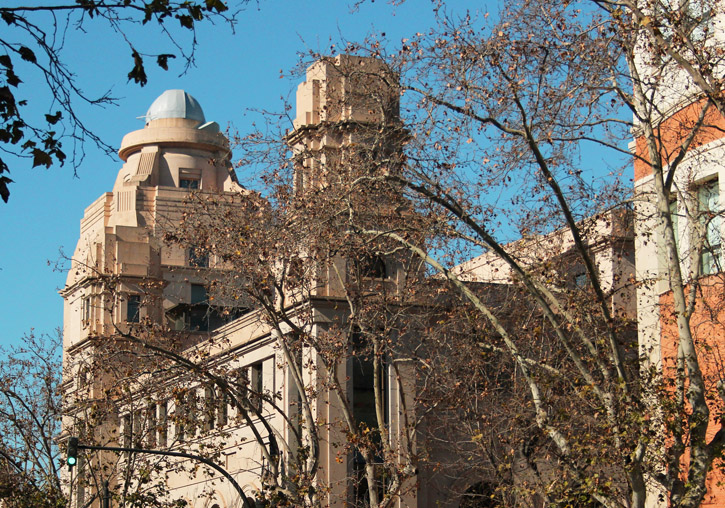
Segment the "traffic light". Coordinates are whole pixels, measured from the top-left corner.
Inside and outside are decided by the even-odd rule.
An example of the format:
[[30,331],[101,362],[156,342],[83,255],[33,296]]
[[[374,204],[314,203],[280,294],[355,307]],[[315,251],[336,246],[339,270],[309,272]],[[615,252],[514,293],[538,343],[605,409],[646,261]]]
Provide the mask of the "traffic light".
[[77,464],[78,444],[78,437],[70,437],[68,441],[67,450],[67,464],[69,468],[73,467]]

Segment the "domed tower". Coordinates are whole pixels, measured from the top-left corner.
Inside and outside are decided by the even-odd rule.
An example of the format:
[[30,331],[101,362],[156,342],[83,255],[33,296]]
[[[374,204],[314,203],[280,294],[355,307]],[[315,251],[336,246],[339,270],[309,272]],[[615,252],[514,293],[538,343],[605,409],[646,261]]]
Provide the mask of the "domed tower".
[[80,238],[74,252],[65,288],[60,292],[64,299],[64,345],[66,359],[82,350],[89,337],[107,336],[126,331],[135,323],[159,324],[172,329],[199,333],[211,330],[217,324],[209,321],[208,309],[194,308],[206,300],[202,272],[215,269],[215,260],[194,252],[194,246],[181,247],[166,244],[162,241],[163,233],[178,224],[190,193],[208,191],[237,193],[244,190],[237,184],[231,168],[229,144],[216,122],[207,122],[199,102],[183,90],[167,90],[153,102],[145,116],[145,127],[125,135],[118,155],[124,161],[111,192],[106,192],[86,209],[81,224]]
[[[112,190],[103,194],[85,210],[80,226],[80,237],[74,252],[65,288],[61,292],[64,302],[64,393],[66,412],[64,427],[67,433],[88,439],[92,433],[96,442],[120,445],[118,409],[113,406],[114,393],[120,394],[116,380],[139,374],[136,363],[123,360],[118,354],[132,345],[123,346],[108,359],[107,341],[116,339],[127,333],[137,336],[160,331],[162,336],[176,337],[181,347],[197,343],[224,322],[221,310],[210,305],[205,284],[213,272],[225,269],[217,261],[193,246],[171,245],[163,241],[164,234],[179,225],[192,193],[225,192],[230,195],[246,192],[237,183],[231,168],[229,143],[215,122],[207,122],[199,102],[183,90],[167,90],[154,101],[146,114],[144,128],[126,134],[118,154],[123,162]],[[94,460],[92,470],[109,470],[117,457],[108,454]],[[84,479],[73,484],[74,502],[83,498]],[[77,468],[80,479],[84,474],[82,465]],[[235,316],[226,308],[225,316]]]
[[[146,319],[160,324],[167,317],[173,329],[189,327],[189,318],[173,312],[175,308],[201,298],[194,282],[194,273],[214,265],[214,260],[195,256],[193,245],[185,249],[162,244],[161,237],[179,218],[190,191],[238,192],[242,190],[231,171],[229,144],[216,122],[207,122],[199,102],[183,90],[167,90],[153,102],[145,116],[145,127],[125,135],[118,154],[124,163],[119,172],[112,191],[104,194],[86,209],[81,224],[81,235],[74,253],[63,296],[65,301],[64,330],[66,350],[90,336],[113,333],[115,328]],[[101,286],[107,283],[113,277],[113,291]]]

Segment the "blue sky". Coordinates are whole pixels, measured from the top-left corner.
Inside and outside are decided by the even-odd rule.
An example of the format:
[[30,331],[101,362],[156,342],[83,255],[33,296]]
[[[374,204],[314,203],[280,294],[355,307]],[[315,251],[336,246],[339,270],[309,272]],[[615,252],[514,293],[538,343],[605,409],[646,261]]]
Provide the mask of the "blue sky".
[[[367,1],[355,12],[351,12],[350,2],[330,0],[260,0],[258,4],[252,3],[241,16],[234,35],[227,27],[204,25],[198,34],[199,45],[195,67],[181,77],[178,62],[172,60],[169,72],[155,69],[151,61],[148,65],[149,82],[146,88],[127,82],[126,75],[130,68],[129,49],[106,28],[87,23],[85,31],[69,30],[63,55],[85,90],[92,96],[109,89],[119,100],[118,107],[98,108],[79,107],[87,126],[116,148],[125,133],[144,127],[141,117],[152,101],[166,89],[181,88],[192,94],[202,105],[207,119],[219,122],[223,127],[230,124],[242,133],[249,130],[255,116],[249,109],[282,110],[284,99],[292,98],[299,77],[288,77],[299,60],[299,54],[310,50],[331,54],[331,44],[339,44],[340,39],[360,40],[372,32],[385,33],[392,49],[397,47],[401,38],[424,31],[434,23],[433,4],[427,0],[409,0],[398,7],[382,1]],[[51,333],[62,324],[62,300],[57,292],[64,284],[66,273],[53,269],[61,251],[72,255],[79,233],[79,223],[85,208],[104,192],[111,190],[120,163],[89,144],[86,157],[74,178],[72,166],[30,169],[28,162],[12,163],[10,203],[0,205],[0,346],[14,343],[33,328],[36,333]],[[25,83],[20,90],[33,106],[49,108],[43,81],[23,75]],[[461,13],[467,8],[486,10],[486,3],[451,1],[447,8]],[[156,36],[145,35],[153,44]]]

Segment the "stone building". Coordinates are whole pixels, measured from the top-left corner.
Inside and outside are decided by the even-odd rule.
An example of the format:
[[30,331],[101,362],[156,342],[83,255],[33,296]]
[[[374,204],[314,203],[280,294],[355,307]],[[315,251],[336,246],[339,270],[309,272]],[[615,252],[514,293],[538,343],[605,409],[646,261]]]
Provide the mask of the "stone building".
[[[717,394],[722,381],[725,313],[723,298],[722,218],[725,144],[723,134],[724,119],[715,106],[708,103],[704,89],[693,80],[699,66],[689,69],[669,58],[663,58],[643,34],[636,62],[640,75],[640,86],[654,108],[634,121],[634,139],[629,148],[634,155],[634,185],[637,285],[637,320],[640,355],[648,360],[648,366],[668,380],[691,376],[692,372],[677,366],[682,359],[681,342],[685,332],[691,335],[703,379],[710,416],[704,438],[710,443],[721,428],[722,397]],[[721,48],[723,15],[716,3],[694,1],[682,3],[678,14],[683,23],[690,23],[688,35],[697,48]],[[725,498],[722,471],[716,460],[707,479],[707,490],[701,506],[722,506]],[[649,506],[666,506],[669,501],[661,486],[653,482],[653,494]],[[678,287],[683,287],[686,301],[681,310],[677,309],[674,294]],[[685,479],[689,465],[689,450],[684,453],[680,478]],[[713,64],[714,75],[723,75],[722,63]],[[692,412],[687,404],[680,416],[684,422]],[[671,224],[673,238],[669,238],[664,226],[665,220]],[[647,123],[654,132],[646,136]],[[684,444],[689,447],[689,434]]]
[[[181,90],[165,91],[148,109],[145,127],[124,137],[119,154],[124,162],[113,189],[86,209],[64,295],[66,435],[79,435],[84,444],[191,452],[207,456],[231,475],[251,500],[260,492],[279,501],[296,495],[315,496],[322,506],[365,506],[371,478],[379,495],[393,495],[396,507],[459,506],[460,500],[449,494],[465,492],[471,478],[450,479],[433,468],[418,467],[418,456],[424,448],[416,421],[416,377],[404,354],[427,323],[418,300],[404,308],[400,302],[409,282],[425,275],[414,255],[400,248],[369,250],[347,237],[345,214],[358,213],[356,225],[376,226],[415,219],[396,189],[380,186],[378,176],[394,173],[401,163],[401,144],[405,139],[398,112],[398,98],[388,84],[395,76],[378,60],[343,55],[312,64],[297,92],[297,109],[292,131],[285,137],[294,161],[289,236],[272,243],[274,263],[261,258],[250,274],[239,274],[236,262],[254,249],[253,241],[265,236],[266,200],[239,185],[231,170],[229,145],[216,123],[207,121],[197,100]],[[148,506],[156,500],[184,499],[190,506],[228,508],[243,504],[234,486],[193,461],[106,451],[85,453],[71,481],[72,507],[97,506],[103,480],[110,480],[112,492]],[[606,213],[582,225],[613,307],[621,318],[631,318],[635,310],[631,296],[632,256],[631,213],[625,210]],[[582,283],[569,236],[558,232],[507,246],[535,267],[541,243],[572,287]],[[512,285],[513,277],[497,259],[484,255],[455,268],[463,280],[492,287]],[[199,204],[224,210],[223,224],[190,221],[187,212]],[[321,224],[297,224],[294,212],[333,207],[332,219]],[[205,241],[191,244],[177,232],[180,226],[210,229]],[[208,246],[244,228],[251,230],[242,244]],[[368,192],[352,195],[345,192],[348,178],[369,180]],[[234,284],[255,284],[257,303],[233,293]],[[377,354],[376,341],[395,342],[399,357]],[[357,304],[375,318],[356,322]],[[382,419],[385,433],[375,428]]]
[[[113,188],[86,209],[63,296],[65,301],[64,326],[65,397],[68,409],[64,424],[66,435],[79,435],[83,444],[211,453],[213,460],[229,472],[251,500],[270,476],[303,477],[305,467],[294,456],[312,468],[322,505],[356,504],[367,491],[360,451],[345,449],[344,421],[352,417],[361,422],[375,417],[373,362],[362,358],[342,360],[335,384],[324,380],[330,368],[316,351],[303,349],[305,370],[292,361],[281,337],[303,329],[310,338],[337,333],[362,335],[349,326],[345,284],[354,266],[362,283],[393,293],[407,275],[400,255],[376,256],[354,265],[344,255],[334,255],[310,273],[308,290],[291,290],[288,302],[281,307],[286,323],[271,322],[264,309],[211,293],[210,282],[235,273],[227,261],[199,246],[167,241],[195,197],[214,196],[229,200],[230,209],[245,213],[239,201],[248,198],[264,209],[264,202],[238,184],[231,169],[229,144],[215,122],[207,122],[199,103],[183,90],[168,90],[155,100],[146,114],[144,128],[125,135],[119,153],[124,162]],[[400,135],[379,136],[381,129],[399,130],[397,98],[381,78],[391,74],[378,60],[344,56],[312,64],[297,92],[297,115],[287,141],[295,156],[295,192],[308,203],[315,202],[315,192],[334,179],[331,168],[352,167],[351,162],[369,158],[369,150],[390,162]],[[71,481],[72,507],[99,506],[98,493],[104,480],[110,481],[112,491],[145,504],[154,499],[183,499],[191,506],[225,507],[242,506],[240,496],[229,482],[212,479],[205,467],[194,469],[195,462],[108,451],[85,453]],[[408,411],[403,404],[407,382],[386,367],[377,379],[384,385],[384,410],[390,441],[412,439],[402,424]],[[428,506],[432,499],[419,503],[415,490],[415,470],[401,455],[405,484],[396,487],[397,505]],[[378,217],[392,213],[397,205],[379,198]],[[140,470],[161,483],[158,491],[145,487]],[[272,272],[285,275],[291,268],[281,259]],[[150,344],[169,353],[162,359],[150,352]],[[313,249],[309,242],[299,245],[298,257]],[[204,364],[206,375],[197,375],[191,364]],[[177,355],[178,362],[169,362],[168,354]],[[392,171],[393,163],[386,162],[383,170]]]

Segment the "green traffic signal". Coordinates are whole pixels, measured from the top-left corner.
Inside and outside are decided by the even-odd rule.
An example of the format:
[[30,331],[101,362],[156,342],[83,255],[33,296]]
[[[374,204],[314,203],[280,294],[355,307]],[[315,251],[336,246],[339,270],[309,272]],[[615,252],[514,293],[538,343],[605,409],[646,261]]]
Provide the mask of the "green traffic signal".
[[78,443],[78,437],[70,437],[68,442],[67,451],[67,464],[70,468],[74,467],[77,463]]

